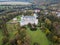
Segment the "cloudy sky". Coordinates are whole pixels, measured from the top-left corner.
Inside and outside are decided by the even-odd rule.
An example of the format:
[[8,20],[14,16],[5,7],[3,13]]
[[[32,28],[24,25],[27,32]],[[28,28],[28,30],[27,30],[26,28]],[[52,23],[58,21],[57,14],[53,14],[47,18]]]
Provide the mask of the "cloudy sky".
[[32,2],[32,0],[0,0],[1,1],[19,1],[28,2]]

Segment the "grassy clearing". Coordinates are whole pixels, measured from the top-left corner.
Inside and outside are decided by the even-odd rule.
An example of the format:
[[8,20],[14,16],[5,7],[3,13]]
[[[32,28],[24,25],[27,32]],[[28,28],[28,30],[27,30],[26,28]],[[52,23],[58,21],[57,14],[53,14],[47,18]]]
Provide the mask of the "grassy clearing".
[[30,36],[31,38],[31,45],[33,45],[34,41],[35,42],[39,43],[39,45],[49,45],[50,43],[50,42],[42,31],[38,29],[37,31],[32,31],[28,29],[27,32]]

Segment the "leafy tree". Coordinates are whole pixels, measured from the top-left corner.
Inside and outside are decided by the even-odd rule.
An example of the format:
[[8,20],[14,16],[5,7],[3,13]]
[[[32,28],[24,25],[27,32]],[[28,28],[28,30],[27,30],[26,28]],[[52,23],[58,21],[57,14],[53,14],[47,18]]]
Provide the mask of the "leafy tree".
[[51,25],[51,21],[47,18],[46,17],[45,22],[47,25]]

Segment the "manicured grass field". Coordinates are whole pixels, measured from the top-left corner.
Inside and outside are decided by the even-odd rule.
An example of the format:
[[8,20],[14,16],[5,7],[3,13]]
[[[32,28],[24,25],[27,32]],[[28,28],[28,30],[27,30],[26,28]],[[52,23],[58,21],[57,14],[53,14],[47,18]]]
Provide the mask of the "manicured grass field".
[[28,29],[27,32],[31,37],[31,45],[33,45],[34,41],[35,42],[39,43],[39,45],[49,45],[50,43],[50,42],[42,31],[38,29],[39,30],[33,31],[32,31]]

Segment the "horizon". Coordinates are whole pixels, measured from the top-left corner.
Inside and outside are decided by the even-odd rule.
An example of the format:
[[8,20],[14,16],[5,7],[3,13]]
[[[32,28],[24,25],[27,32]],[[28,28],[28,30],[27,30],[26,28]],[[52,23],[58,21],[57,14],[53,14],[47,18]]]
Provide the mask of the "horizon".
[[25,2],[0,2],[0,5],[31,5],[33,3]]
[[0,0],[0,2],[14,2],[12,1],[17,2],[32,2],[34,0]]

